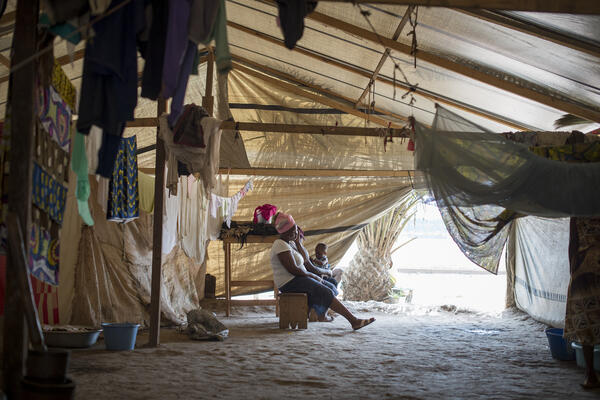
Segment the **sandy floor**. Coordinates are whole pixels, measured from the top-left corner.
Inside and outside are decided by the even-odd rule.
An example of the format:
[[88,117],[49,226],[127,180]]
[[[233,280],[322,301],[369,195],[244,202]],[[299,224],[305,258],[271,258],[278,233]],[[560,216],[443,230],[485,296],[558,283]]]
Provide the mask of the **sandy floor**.
[[[236,308],[234,317],[220,318],[230,329],[230,337],[223,342],[193,342],[175,329],[162,329],[160,349],[137,348],[130,352],[107,352],[101,341],[92,349],[72,351],[70,374],[77,384],[76,399],[272,399],[293,398],[386,399],[483,398],[505,399],[542,398],[598,398],[600,393],[586,392],[578,387],[584,372],[573,362],[562,362],[551,359],[542,325],[519,313],[508,311],[498,316],[427,309],[405,304],[393,306],[377,303],[350,304],[360,316],[374,315],[378,321],[355,333],[341,316],[331,323],[309,323],[309,329],[301,331],[281,331],[271,308]],[[137,339],[137,346],[147,343],[147,332],[141,332]]]

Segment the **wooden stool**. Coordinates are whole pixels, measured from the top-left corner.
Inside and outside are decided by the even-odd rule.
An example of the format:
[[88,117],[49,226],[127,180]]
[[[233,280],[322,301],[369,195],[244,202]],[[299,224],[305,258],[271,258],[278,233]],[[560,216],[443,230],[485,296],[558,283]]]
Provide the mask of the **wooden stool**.
[[307,324],[308,306],[307,295],[304,293],[281,293],[279,296],[279,309],[280,313],[279,318],[279,325],[280,329],[285,329],[289,328],[294,329],[307,329]]

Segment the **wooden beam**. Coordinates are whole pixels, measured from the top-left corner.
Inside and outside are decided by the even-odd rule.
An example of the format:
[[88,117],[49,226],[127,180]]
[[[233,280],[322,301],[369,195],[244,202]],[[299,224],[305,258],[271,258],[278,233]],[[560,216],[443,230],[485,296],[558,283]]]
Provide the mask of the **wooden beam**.
[[455,10],[464,14],[496,24],[514,30],[566,47],[600,58],[600,46],[585,42],[558,32],[553,31],[524,20],[515,17],[492,11],[484,10]]
[[[155,173],[156,171],[154,190],[153,236],[152,263],[151,292],[150,317],[149,347],[157,347],[160,343],[160,317],[161,309],[160,305],[162,272],[162,241],[164,196],[165,184],[164,180],[165,176],[165,150],[163,141],[159,136],[159,128],[157,128],[156,137],[157,148],[155,160]],[[157,115],[162,115],[166,110],[166,100],[159,96],[157,104]]]
[[[6,193],[8,197],[8,211],[16,215],[25,238],[23,248],[29,249],[29,234],[31,230],[32,180],[34,148],[34,133],[36,117],[35,110],[37,99],[35,95],[36,69],[35,63],[26,63],[20,68],[11,73],[8,95],[8,106],[12,111],[10,128],[11,146],[9,155],[10,171]],[[12,258],[17,254],[9,253],[6,269],[6,279],[3,340],[3,380],[4,390],[8,398],[20,398],[20,389],[28,338],[25,327],[23,294],[19,284],[18,262]],[[17,65],[35,54],[37,47],[37,31],[39,11],[39,0],[18,0],[17,7],[15,29],[12,45],[12,66]]]
[[[335,169],[293,169],[271,168],[250,168],[246,169],[230,168],[220,168],[219,173],[223,174],[247,176],[261,176],[284,177],[409,177],[414,175],[413,170],[361,170]],[[138,168],[141,172],[152,175],[155,173],[154,168]],[[233,242],[238,239],[232,239]]]
[[[335,135],[350,136],[359,136],[382,137],[386,136],[399,137],[409,137],[408,131],[405,127],[397,128],[383,128],[348,127],[340,126],[314,125],[290,124],[266,123],[223,121],[219,127],[224,130],[233,130],[259,132],[274,132],[296,134],[304,133],[309,134]],[[153,117],[147,118],[139,118],[134,121],[130,121],[132,124],[127,127],[156,126],[149,123],[151,122],[157,122],[158,118]]]
[[578,14],[600,14],[600,2],[593,0],[485,0],[322,0],[329,2],[362,3],[379,4],[410,5],[430,7],[464,8],[475,9],[491,9],[520,11],[543,12]]
[[[498,88],[559,110],[579,116],[595,122],[600,122],[600,110],[588,105],[583,105],[570,101],[557,92],[551,94],[543,94],[550,90],[523,80],[526,85],[520,85],[511,81],[497,77],[489,71],[490,73],[461,64],[420,49],[415,55],[418,59],[493,86]],[[310,19],[378,44],[385,46],[410,56],[411,46],[382,37],[373,32],[315,11],[305,17]],[[541,93],[536,88],[541,89]],[[597,5],[600,6],[600,0]]]
[[[517,130],[531,130],[531,127],[511,121],[486,111],[453,100],[421,88],[416,88],[415,94],[441,104],[445,104],[453,107],[485,118],[502,124]],[[291,50],[325,63],[329,66],[334,66],[367,78],[372,77],[371,73],[363,69],[353,65],[341,62],[336,59],[318,54],[297,46]],[[267,35],[263,33],[229,21],[227,25],[260,39],[287,49],[284,44],[283,40]],[[394,82],[392,78],[379,75],[376,80],[392,86],[395,85],[406,90],[411,88],[407,85],[400,81]],[[266,66],[259,67],[266,70]]]
[[[371,77],[367,86],[362,93],[355,103],[355,107],[358,107],[371,88],[378,76],[380,71],[391,52],[391,48],[387,47],[386,48],[377,65]],[[410,15],[414,9],[414,6],[409,6],[405,12],[394,33],[392,36],[391,40],[397,41],[404,27],[409,20]]]
[[151,127],[156,128],[158,125],[158,118],[154,117],[145,117],[143,118],[136,118],[135,120],[131,121],[127,121],[126,126],[126,128],[143,127]]
[[308,91],[297,86],[268,76],[264,74],[251,69],[234,62],[234,68],[247,74],[255,77],[271,84],[300,96],[305,97],[322,104],[348,113],[385,127],[402,128],[399,124],[391,122],[377,116],[367,114],[357,110],[352,106],[343,104],[324,96]]
[[[300,79],[290,74],[276,70],[265,65],[257,63],[244,57],[232,53],[232,58],[237,61],[241,62],[254,68],[276,77],[290,81],[309,88],[321,94],[335,97],[351,103],[355,100],[337,93],[323,87]],[[407,117],[399,115],[375,106],[374,111],[401,120],[408,121]]]
[[411,176],[412,171],[408,170],[359,170],[337,169],[288,169],[266,168],[232,169],[224,168],[219,170],[220,173],[232,175],[261,176],[290,177],[407,177]]

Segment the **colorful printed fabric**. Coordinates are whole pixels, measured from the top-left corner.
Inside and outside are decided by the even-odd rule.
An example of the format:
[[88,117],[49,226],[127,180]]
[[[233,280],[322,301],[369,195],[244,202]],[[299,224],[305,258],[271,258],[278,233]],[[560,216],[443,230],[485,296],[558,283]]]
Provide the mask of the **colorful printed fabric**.
[[52,238],[50,234],[47,230],[32,223],[30,238],[29,261],[30,274],[42,281],[51,285],[58,286],[59,259],[59,243],[57,238]]
[[67,194],[67,188],[65,187],[42,169],[35,161],[33,164],[33,179],[32,196],[33,204],[40,209],[48,214],[50,218],[62,226]]
[[116,222],[128,222],[139,217],[138,167],[137,166],[137,149],[136,136],[121,139],[109,187],[107,219]]
[[61,148],[67,152],[70,152],[71,109],[52,86],[39,90],[39,99],[38,116],[42,125],[51,138],[58,143]]
[[581,143],[558,146],[550,146],[530,147],[530,150],[534,153],[542,157],[557,161],[578,162],[596,162],[600,161],[600,142],[595,142],[593,143]]
[[52,73],[52,86],[60,96],[73,111],[76,105],[76,90],[70,80],[64,72],[61,67],[55,59],[54,67]]
[[50,324],[52,325],[59,324],[58,293],[58,286],[49,285],[41,281],[30,275],[30,279],[32,286],[34,296],[34,300],[37,307],[39,318],[43,324]]

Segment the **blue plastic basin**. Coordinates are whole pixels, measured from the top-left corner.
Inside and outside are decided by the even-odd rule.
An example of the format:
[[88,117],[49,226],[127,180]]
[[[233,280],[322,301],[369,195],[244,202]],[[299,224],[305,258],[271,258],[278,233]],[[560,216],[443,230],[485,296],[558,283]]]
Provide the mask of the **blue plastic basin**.
[[563,338],[563,329],[559,328],[549,328],[545,330],[547,336],[550,349],[552,357],[556,359],[561,360],[570,361],[575,359],[575,352]]
[[105,345],[107,350],[133,350],[135,346],[137,332],[140,325],[133,323],[102,323]]

